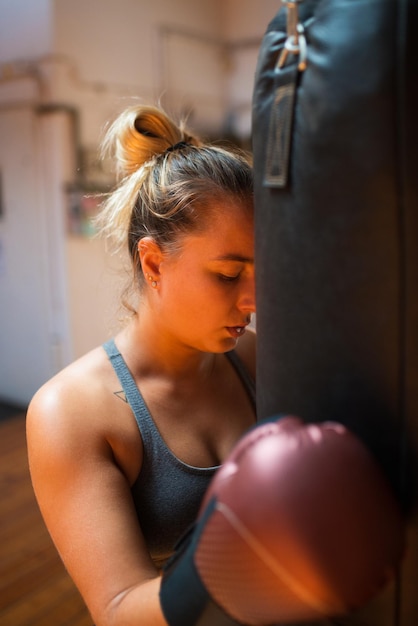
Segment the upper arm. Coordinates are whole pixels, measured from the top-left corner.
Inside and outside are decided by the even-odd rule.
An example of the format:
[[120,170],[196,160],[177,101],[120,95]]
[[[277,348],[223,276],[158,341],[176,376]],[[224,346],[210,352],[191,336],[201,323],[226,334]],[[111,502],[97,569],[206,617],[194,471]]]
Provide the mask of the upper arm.
[[[139,589],[143,583],[158,576],[149,555],[136,516],[127,479],[113,458],[111,446],[96,425],[97,416],[91,414],[92,408],[78,396],[76,404],[72,396],[51,386],[39,391],[29,406],[27,421],[27,436],[30,470],[35,493],[48,530],[70,574],[83,596],[97,624],[107,624],[106,610],[130,590]],[[164,623],[159,614],[158,593],[154,592],[155,621],[149,620],[150,624]],[[136,623],[128,620],[122,623]]]

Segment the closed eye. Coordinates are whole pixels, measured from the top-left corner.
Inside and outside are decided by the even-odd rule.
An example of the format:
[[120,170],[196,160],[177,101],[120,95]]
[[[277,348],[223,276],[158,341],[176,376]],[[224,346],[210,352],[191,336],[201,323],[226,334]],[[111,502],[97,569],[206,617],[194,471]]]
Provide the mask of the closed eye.
[[218,274],[218,277],[221,281],[226,282],[232,282],[237,281],[240,276],[240,272],[239,274],[233,275],[234,276],[223,274]]

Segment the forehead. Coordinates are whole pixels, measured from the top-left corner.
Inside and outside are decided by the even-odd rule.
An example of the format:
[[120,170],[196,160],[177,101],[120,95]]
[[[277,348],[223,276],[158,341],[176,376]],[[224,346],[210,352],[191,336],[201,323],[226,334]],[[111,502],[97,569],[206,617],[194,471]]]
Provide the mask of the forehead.
[[183,244],[186,249],[199,251],[210,259],[223,260],[244,260],[253,261],[254,253],[254,219],[251,212],[238,205],[217,206],[208,217],[203,228],[197,232],[185,236]]

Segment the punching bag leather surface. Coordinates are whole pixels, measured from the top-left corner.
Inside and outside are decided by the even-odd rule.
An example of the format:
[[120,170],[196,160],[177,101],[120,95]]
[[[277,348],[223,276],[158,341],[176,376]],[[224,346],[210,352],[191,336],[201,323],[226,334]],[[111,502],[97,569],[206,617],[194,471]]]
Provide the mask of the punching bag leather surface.
[[[338,420],[362,438],[382,466],[410,521],[410,538],[402,577],[375,605],[336,623],[375,626],[412,626],[418,623],[418,608],[414,586],[418,577],[415,511],[415,454],[418,437],[418,172],[418,75],[415,65],[418,30],[417,2],[404,0],[307,0],[283,7],[269,25],[260,49],[253,96],[253,146],[255,169],[257,315],[257,400],[260,419],[279,413],[293,413],[308,421]],[[297,8],[299,26],[288,17]]]

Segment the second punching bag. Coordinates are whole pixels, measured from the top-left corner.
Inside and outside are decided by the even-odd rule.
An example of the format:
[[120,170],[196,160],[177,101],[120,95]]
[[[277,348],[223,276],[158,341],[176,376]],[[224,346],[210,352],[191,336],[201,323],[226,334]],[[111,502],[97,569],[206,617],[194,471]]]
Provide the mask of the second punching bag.
[[[338,420],[362,438],[381,465],[405,509],[414,501],[411,459],[418,431],[418,179],[414,169],[418,163],[418,81],[414,68],[413,34],[418,37],[417,3],[407,0],[295,0],[287,3],[269,25],[260,50],[253,97],[253,146],[255,169],[257,317],[257,400],[260,419],[279,413],[293,413],[308,421]],[[418,620],[416,600],[403,599],[408,608],[400,607],[399,595],[394,591],[382,616],[369,624],[409,626]]]

